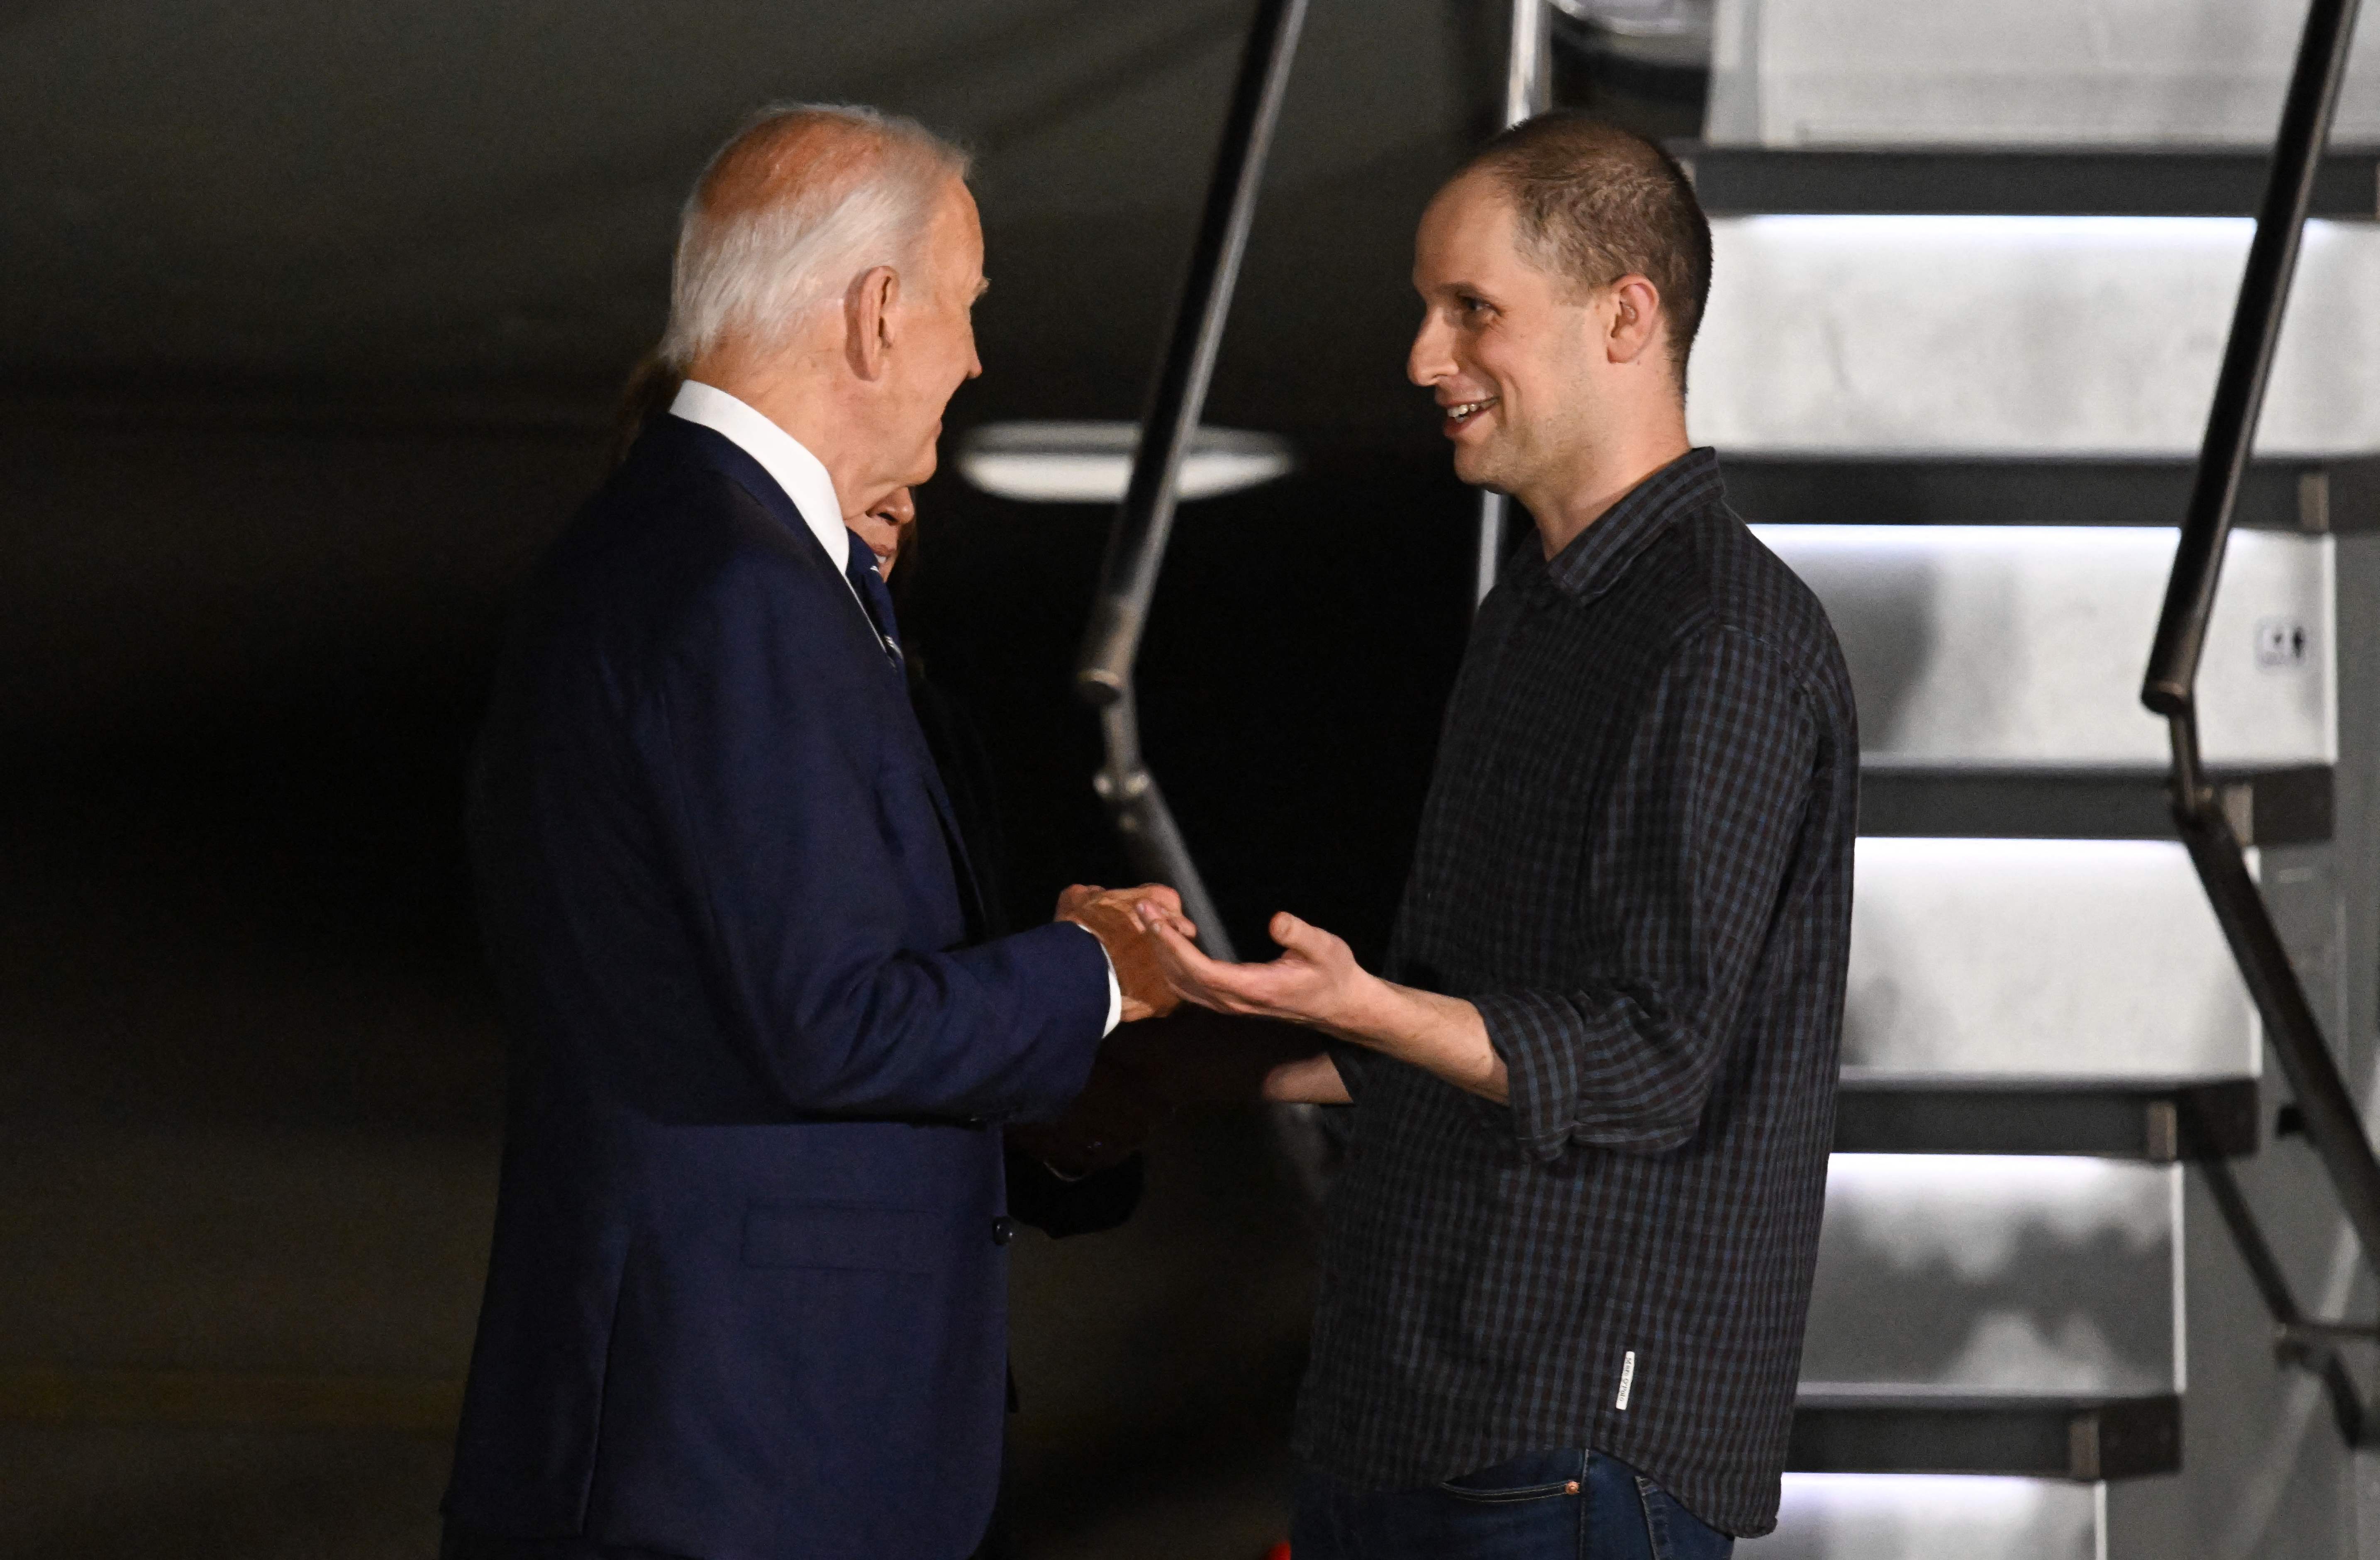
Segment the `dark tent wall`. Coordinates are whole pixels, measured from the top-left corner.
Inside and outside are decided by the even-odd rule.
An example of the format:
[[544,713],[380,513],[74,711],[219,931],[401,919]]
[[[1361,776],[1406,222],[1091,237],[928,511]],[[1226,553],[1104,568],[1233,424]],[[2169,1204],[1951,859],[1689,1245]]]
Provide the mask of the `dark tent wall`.
[[[975,148],[994,288],[978,313],[987,375],[953,403],[953,433],[991,417],[1136,416],[1172,297],[1247,12],[1245,4],[910,0],[866,6],[18,5],[0,8],[0,128],[12,193],[0,214],[0,1554],[427,1555],[492,1195],[500,1044],[469,924],[458,831],[460,770],[508,587],[601,474],[612,396],[659,329],[677,202],[701,158],[757,103],[787,98],[871,102],[917,115]],[[1151,755],[1243,941],[1284,903],[1376,948],[1386,928],[1467,605],[1469,505],[1446,473],[1424,397],[1402,382],[1410,224],[1491,101],[1495,19],[1457,0],[1315,0],[1209,417],[1291,434],[1306,462],[1295,479],[1185,510],[1142,666]],[[1158,1149],[1144,1215],[1111,1237],[1018,1246],[1015,1518],[1026,1554],[1251,1554],[1279,1527],[1288,1398],[1302,1357],[1308,1235],[1254,1117],[1183,1123]],[[947,472],[929,486],[905,610],[935,670],[983,725],[998,768],[1019,898],[1124,870],[1088,789],[1097,739],[1065,683],[1108,514],[988,500]]]
[[[346,396],[534,391],[565,405],[604,392],[657,331],[675,212],[693,169],[752,106],[773,100],[863,101],[910,112],[974,148],[993,260],[981,415],[1116,414],[1137,399],[1209,161],[1247,7],[1236,0],[1160,6],[1101,0],[909,0],[862,6],[605,4],[492,6],[151,4],[17,6],[0,27],[0,121],[14,196],[0,224],[12,284],[0,303],[0,364],[27,387],[334,393]],[[1406,311],[1401,257],[1415,201],[1466,128],[1463,28],[1443,0],[1326,0],[1315,9],[1281,135],[1223,410],[1265,423],[1350,427],[1401,416],[1390,354]]]

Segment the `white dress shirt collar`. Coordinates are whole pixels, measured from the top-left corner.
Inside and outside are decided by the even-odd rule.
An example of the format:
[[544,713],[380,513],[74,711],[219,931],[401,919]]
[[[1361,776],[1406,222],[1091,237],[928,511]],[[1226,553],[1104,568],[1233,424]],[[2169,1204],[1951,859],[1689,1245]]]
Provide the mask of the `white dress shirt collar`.
[[791,501],[840,574],[847,570],[851,539],[832,477],[818,457],[763,414],[733,394],[690,379],[682,385],[670,407],[670,414],[715,430],[751,456],[771,476]]

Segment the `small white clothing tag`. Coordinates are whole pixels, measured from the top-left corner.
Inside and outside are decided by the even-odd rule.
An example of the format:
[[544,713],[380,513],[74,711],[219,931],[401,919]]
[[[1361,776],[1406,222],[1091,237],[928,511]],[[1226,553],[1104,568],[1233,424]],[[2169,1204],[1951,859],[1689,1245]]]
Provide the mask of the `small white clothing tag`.
[[1624,1411],[1628,1409],[1635,1370],[1636,1357],[1634,1350],[1625,1351],[1615,1403],[1615,1410]]

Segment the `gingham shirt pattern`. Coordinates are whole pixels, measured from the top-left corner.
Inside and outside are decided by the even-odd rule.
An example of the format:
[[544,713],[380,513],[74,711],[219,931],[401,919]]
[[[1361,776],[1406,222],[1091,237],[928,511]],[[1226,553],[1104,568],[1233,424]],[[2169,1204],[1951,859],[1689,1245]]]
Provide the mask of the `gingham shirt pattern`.
[[1350,1158],[1330,1197],[1314,1352],[1299,1408],[1297,1446],[1318,1469],[1370,1489],[1432,1482],[1535,1450],[1590,1445],[1633,1465],[1711,1525],[1747,1537],[1773,1528],[1815,1258],[1830,1140],[1849,935],[1858,755],[1852,691],[1832,630],[1814,596],[1727,510],[1716,456],[1697,449],[1649,478],[1548,562],[1530,538],[1479,611],[1451,699],[1390,956],[1391,978],[1473,1000],[1511,1074],[1509,1108],[1375,1054],[1336,1048],[1355,1103]]

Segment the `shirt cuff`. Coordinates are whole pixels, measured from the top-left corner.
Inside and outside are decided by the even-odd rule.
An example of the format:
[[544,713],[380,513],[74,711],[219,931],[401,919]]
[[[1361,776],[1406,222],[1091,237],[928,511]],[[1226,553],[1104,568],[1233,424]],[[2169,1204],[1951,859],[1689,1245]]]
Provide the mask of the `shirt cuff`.
[[1470,1101],[1478,1119],[1512,1134],[1525,1157],[1549,1163],[1562,1155],[1576,1126],[1581,1086],[1579,1022],[1565,1004],[1536,992],[1490,993],[1470,998],[1481,1016],[1493,1051],[1507,1063],[1509,1104],[1501,1106],[1475,1094]]
[[1105,1026],[1102,1031],[1102,1038],[1111,1034],[1119,1026],[1122,1017],[1122,996],[1120,983],[1111,960],[1102,942],[1100,946],[1105,967],[1109,998]]
[[1326,1049],[1352,1102],[1360,1099],[1367,1080],[1368,1070],[1375,1056],[1368,1048],[1345,1041],[1333,1039],[1326,1042]]

